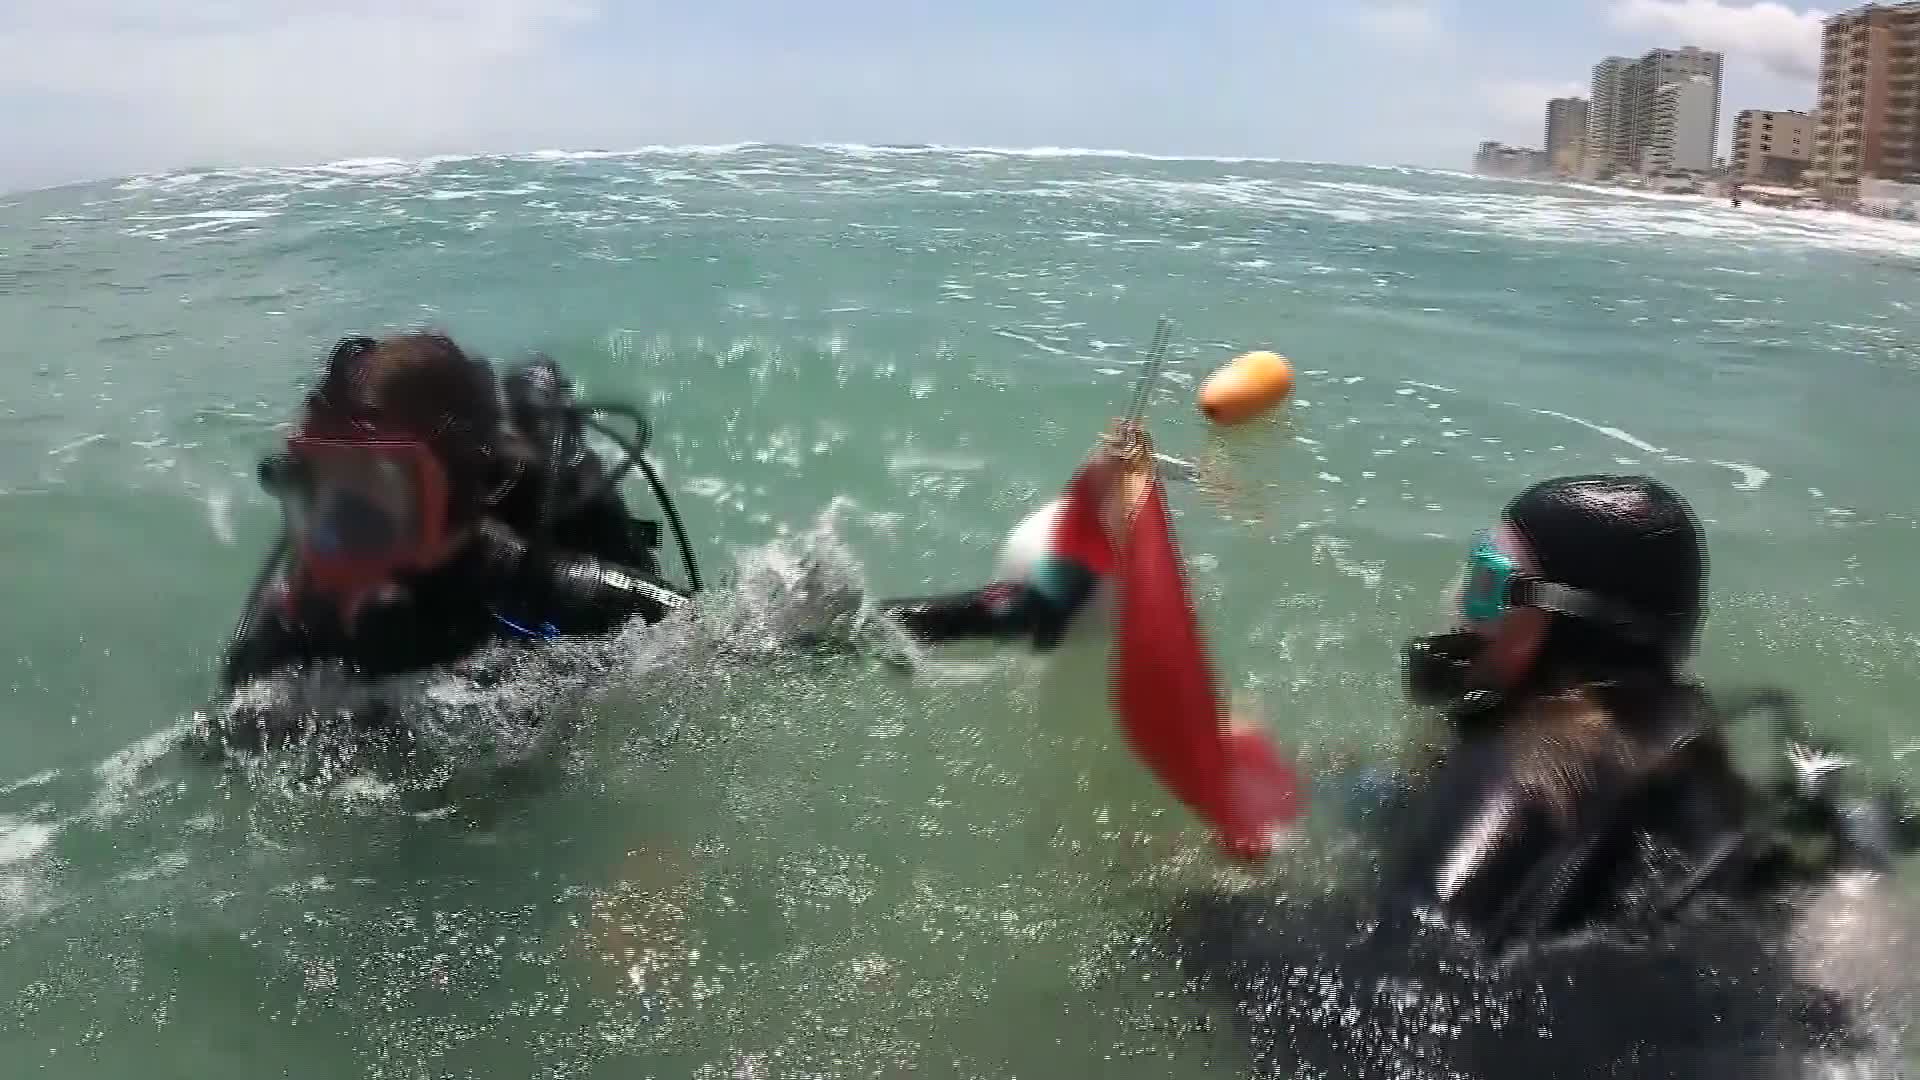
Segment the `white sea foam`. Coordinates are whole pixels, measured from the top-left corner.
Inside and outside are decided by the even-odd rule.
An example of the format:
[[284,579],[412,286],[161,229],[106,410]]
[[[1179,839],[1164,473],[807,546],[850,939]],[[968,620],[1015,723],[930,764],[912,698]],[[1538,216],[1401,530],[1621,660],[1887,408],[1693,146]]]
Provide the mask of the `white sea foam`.
[[401,176],[413,173],[423,168],[429,168],[444,161],[461,159],[435,158],[412,160],[388,157],[365,157],[328,162],[306,167],[316,171],[361,178]]
[[278,216],[278,210],[216,209],[169,214],[152,214],[132,215],[127,220],[135,222],[176,221],[234,222],[262,220]]
[[1157,471],[1162,480],[1177,480],[1191,483],[1200,481],[1203,475],[1199,466],[1191,461],[1156,452],[1154,456],[1158,467]]
[[972,455],[926,452],[902,451],[890,456],[887,463],[890,471],[903,472],[943,471],[948,472],[979,472],[987,467],[986,459]]
[[59,831],[57,826],[44,822],[20,821],[0,816],[0,866],[6,866],[33,858],[49,846]]
[[62,771],[55,768],[41,771],[27,777],[0,785],[0,796],[7,795],[30,788],[44,786],[60,776]]
[[232,506],[232,493],[224,489],[217,489],[208,492],[205,499],[210,529],[217,540],[224,545],[230,546],[236,543],[233,523]]
[[993,328],[992,333],[997,336],[1021,342],[1039,350],[1053,354],[1065,356],[1072,355],[1068,350],[1043,342],[1036,338],[1003,328]]
[[947,155],[1047,159],[1098,158],[1159,162],[1202,162],[1228,164],[1283,164],[1289,162],[1280,158],[1178,155],[1162,155],[1115,149],[1047,146],[1035,147],[959,146],[918,145],[910,146],[883,146],[831,143],[801,148],[865,158],[891,156],[930,156]]
[[71,441],[53,449],[47,451],[48,456],[60,456],[104,440],[110,437],[104,433],[95,433]]
[[1664,449],[1653,445],[1619,428],[1597,423],[1575,416],[1551,410],[1531,409],[1533,413],[1566,421],[1581,426],[1650,454],[1666,454]]
[[651,144],[624,150],[565,150],[555,149],[539,150],[512,156],[508,159],[536,162],[587,161],[642,157],[718,157],[778,149],[776,145],[756,142],[738,142],[719,144]]
[[184,726],[161,730],[134,742],[95,765],[95,773],[101,784],[87,813],[97,820],[117,816],[150,787],[164,781],[154,781],[148,776],[152,766],[173,751],[185,734]]
[[48,859],[42,858],[61,829],[58,824],[39,821],[22,820],[0,815],[0,915],[15,916],[35,913],[51,905],[47,880]]
[[1747,491],[1759,490],[1772,476],[1768,470],[1748,464],[1716,461],[1712,464],[1740,473],[1740,478],[1733,485],[1736,490]]

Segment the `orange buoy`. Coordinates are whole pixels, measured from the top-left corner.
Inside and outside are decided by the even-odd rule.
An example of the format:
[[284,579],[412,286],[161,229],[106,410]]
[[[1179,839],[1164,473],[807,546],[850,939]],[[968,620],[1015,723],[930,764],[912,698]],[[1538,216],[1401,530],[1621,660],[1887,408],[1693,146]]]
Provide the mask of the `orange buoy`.
[[1294,372],[1289,362],[1277,353],[1266,351],[1255,351],[1242,354],[1218,369],[1202,384],[1197,396],[1199,410],[1215,423],[1225,425],[1238,424],[1258,417],[1286,399],[1294,388]]

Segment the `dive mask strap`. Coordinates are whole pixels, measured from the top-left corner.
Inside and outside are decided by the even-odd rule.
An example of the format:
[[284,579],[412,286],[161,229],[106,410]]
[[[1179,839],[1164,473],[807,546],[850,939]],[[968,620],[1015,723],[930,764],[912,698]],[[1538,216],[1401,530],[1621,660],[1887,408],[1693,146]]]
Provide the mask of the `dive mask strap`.
[[1534,608],[1610,629],[1636,644],[1655,644],[1664,637],[1664,621],[1597,593],[1545,579],[1525,571],[1510,554],[1502,550],[1489,529],[1477,533],[1468,560],[1468,573],[1461,598],[1461,613],[1472,623],[1487,622],[1511,607]]
[[1654,644],[1661,639],[1660,621],[1595,593],[1539,578],[1519,575],[1510,580],[1508,587],[1508,602],[1513,605],[1533,608],[1605,627],[1638,644]]

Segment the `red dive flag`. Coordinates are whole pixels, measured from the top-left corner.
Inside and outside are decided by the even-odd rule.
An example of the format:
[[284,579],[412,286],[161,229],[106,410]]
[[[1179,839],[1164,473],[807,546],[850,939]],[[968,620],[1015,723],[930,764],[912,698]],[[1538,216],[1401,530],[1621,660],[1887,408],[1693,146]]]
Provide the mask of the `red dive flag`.
[[1235,857],[1252,860],[1271,855],[1279,831],[1302,811],[1298,775],[1262,731],[1230,724],[1219,697],[1145,433],[1134,427],[1123,450],[1110,440],[1077,472],[1067,492],[1055,532],[1056,552],[1078,559],[1100,574],[1112,573],[1118,593],[1118,630],[1110,682],[1113,706],[1132,747],[1165,785],[1212,826],[1221,844]]

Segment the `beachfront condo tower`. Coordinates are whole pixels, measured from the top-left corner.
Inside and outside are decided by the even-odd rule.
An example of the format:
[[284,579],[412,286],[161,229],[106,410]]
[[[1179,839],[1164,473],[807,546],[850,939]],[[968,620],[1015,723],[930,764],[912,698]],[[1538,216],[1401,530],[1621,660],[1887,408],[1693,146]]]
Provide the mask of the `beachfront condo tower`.
[[1920,122],[1920,2],[1889,6],[1869,5],[1829,18],[1824,25],[1818,109],[1812,167],[1807,177],[1830,188],[1854,188],[1862,179],[1908,179],[1920,174]]
[[1810,164],[1815,144],[1815,120],[1811,114],[1799,111],[1745,110],[1738,115],[1734,124],[1731,163],[1732,176],[1740,180],[1766,184],[1798,185]]
[[1546,115],[1545,149],[1551,169],[1562,175],[1578,175],[1582,168],[1589,117],[1589,103],[1587,99],[1572,97],[1554,99],[1548,103]]
[[1586,174],[1597,179],[1617,174],[1713,168],[1721,110],[1724,64],[1723,54],[1690,46],[1682,49],[1655,49],[1636,60],[1609,56],[1593,68],[1587,128]]

